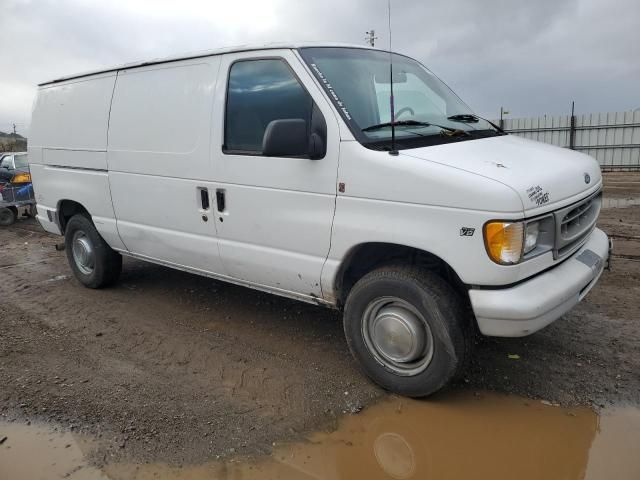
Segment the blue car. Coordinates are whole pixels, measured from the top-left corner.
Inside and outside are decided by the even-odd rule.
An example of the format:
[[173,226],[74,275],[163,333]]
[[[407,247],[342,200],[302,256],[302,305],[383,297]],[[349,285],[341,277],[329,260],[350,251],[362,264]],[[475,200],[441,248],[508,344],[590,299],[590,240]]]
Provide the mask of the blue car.
[[19,208],[27,207],[27,213],[33,216],[35,215],[35,200],[28,161],[28,155],[23,152],[16,152],[14,153],[5,153],[0,156],[0,226],[5,226],[13,224],[16,220],[18,216]]

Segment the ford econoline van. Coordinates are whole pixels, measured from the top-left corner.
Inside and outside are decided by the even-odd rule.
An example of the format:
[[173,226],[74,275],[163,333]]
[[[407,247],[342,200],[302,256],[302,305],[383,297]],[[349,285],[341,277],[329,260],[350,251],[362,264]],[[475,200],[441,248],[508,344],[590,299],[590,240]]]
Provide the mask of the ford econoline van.
[[610,245],[607,236],[595,226],[601,206],[602,180],[598,162],[586,155],[508,135],[476,114],[424,65],[406,56],[374,49],[340,45],[271,45],[221,50],[145,62],[62,78],[40,85],[33,112],[29,150],[39,221],[46,231],[65,236],[66,254],[76,278],[89,288],[101,288],[118,280],[123,255],[343,311],[347,344],[365,373],[382,387],[407,396],[426,396],[440,389],[463,369],[476,329],[486,336],[525,337],[553,322],[579,302],[596,283],[607,263]]

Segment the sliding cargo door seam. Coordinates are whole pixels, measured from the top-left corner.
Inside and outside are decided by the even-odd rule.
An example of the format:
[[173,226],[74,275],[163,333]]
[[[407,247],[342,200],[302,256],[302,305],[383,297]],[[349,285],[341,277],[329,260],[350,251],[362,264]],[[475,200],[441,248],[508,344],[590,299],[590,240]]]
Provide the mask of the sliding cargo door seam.
[[112,93],[109,105],[108,117],[107,124],[106,152],[107,174],[107,185],[108,183],[110,201],[112,206],[113,216],[115,221],[116,231],[121,242],[124,246],[127,251],[129,250],[126,244],[123,240],[120,234],[118,226],[118,221],[117,217],[111,189],[109,173],[109,138],[110,130],[111,114],[115,92],[118,81],[119,75],[119,71],[116,71]]

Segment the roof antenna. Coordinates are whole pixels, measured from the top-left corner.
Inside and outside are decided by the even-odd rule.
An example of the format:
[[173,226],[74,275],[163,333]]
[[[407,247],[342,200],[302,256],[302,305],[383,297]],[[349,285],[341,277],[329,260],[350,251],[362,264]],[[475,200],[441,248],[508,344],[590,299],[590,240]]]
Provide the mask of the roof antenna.
[[393,66],[392,47],[391,24],[391,0],[388,0],[388,19],[389,41],[389,55],[390,77],[390,104],[391,126],[391,147],[389,154],[396,157],[399,153],[396,148],[395,127],[395,113],[394,102],[393,79]]

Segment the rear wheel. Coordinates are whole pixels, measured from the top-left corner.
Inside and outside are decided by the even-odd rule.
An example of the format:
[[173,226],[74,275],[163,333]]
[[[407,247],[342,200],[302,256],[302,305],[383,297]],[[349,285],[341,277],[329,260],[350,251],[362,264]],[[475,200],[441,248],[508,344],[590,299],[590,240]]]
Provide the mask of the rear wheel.
[[413,397],[427,396],[441,389],[463,368],[472,340],[463,303],[456,292],[442,278],[431,272],[412,267],[394,266],[378,269],[364,276],[352,289],[345,304],[344,327],[346,336],[351,352],[367,375],[384,388],[396,393]]
[[78,214],[72,217],[67,224],[65,231],[65,249],[69,263],[76,277],[81,283],[90,288],[99,288],[113,284],[118,278],[121,272],[122,264],[122,258],[120,254],[109,247],[97,231],[91,220],[86,215]]
[[17,212],[10,207],[0,207],[0,226],[7,226],[12,225],[16,221],[17,217]]

